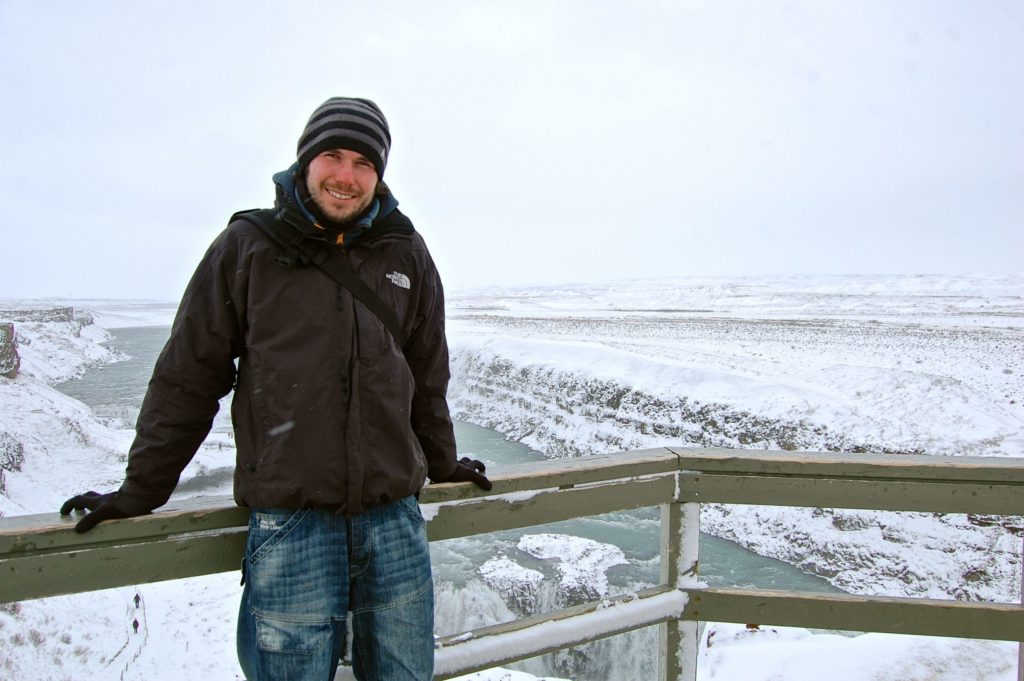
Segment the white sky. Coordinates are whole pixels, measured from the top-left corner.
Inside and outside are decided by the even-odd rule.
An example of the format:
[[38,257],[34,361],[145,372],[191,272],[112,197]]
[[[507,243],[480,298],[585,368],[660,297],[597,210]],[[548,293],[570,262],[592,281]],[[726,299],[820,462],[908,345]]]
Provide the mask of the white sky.
[[0,0],[0,206],[3,210],[0,297],[179,297],[201,255],[234,210],[271,205],[271,175],[294,161],[296,139],[313,109],[330,95],[363,96],[377,100],[390,120],[394,144],[385,177],[430,246],[449,288],[692,274],[888,273],[993,273],[1024,270],[1024,4],[1019,1],[836,1],[426,2],[95,2]]

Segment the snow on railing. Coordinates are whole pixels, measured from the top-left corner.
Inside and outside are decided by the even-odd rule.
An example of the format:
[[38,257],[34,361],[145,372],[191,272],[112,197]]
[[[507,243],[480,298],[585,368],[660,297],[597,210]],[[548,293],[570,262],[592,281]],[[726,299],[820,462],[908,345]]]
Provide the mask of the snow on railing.
[[657,590],[651,592],[589,604],[577,611],[561,611],[557,618],[541,617],[534,622],[521,620],[515,628],[502,625],[442,639],[435,657],[435,675],[440,678],[447,678],[474,670],[492,667],[579,645],[654,624],[677,621],[681,618],[688,599],[685,593],[677,589]]

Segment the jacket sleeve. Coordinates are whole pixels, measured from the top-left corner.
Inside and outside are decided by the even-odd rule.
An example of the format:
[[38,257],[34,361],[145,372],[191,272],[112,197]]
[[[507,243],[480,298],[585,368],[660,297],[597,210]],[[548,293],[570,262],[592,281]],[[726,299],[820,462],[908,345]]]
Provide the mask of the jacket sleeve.
[[445,331],[445,311],[443,287],[436,269],[431,261],[423,279],[417,325],[405,343],[404,352],[415,382],[411,419],[413,430],[420,443],[428,464],[428,477],[435,482],[447,480],[456,470],[456,445],[453,426],[446,397],[448,383],[450,376],[448,348]]
[[130,449],[125,478],[116,502],[121,509],[132,514],[144,513],[164,504],[176,486],[180,475],[207,435],[218,410],[218,400],[230,391],[235,379],[235,360],[241,348],[241,307],[232,295],[232,280],[242,268],[237,267],[237,248],[227,229],[210,247],[188,285],[173,323],[169,339],[158,358],[138,417],[135,439]]

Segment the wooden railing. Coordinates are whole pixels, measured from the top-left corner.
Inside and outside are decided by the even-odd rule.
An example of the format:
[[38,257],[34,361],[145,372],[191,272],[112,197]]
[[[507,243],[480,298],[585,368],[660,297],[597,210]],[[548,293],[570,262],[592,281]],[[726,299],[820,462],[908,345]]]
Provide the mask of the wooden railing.
[[[652,625],[660,625],[659,677],[662,681],[695,679],[699,621],[769,624],[832,629],[1024,641],[1024,605],[807,593],[707,587],[698,581],[698,528],[701,503],[721,503],[987,514],[1013,516],[1024,514],[1024,459],[899,456],[663,448],[518,466],[492,476],[495,488],[487,494],[469,484],[431,485],[421,494],[430,540],[435,541],[641,507],[662,507],[661,583],[643,591],[443,638],[436,654],[436,678],[445,679]],[[0,518],[0,602],[20,600],[237,570],[246,537],[247,510],[235,507],[229,498],[192,499],[148,516],[107,523],[82,536],[73,532],[74,519],[52,514]]]

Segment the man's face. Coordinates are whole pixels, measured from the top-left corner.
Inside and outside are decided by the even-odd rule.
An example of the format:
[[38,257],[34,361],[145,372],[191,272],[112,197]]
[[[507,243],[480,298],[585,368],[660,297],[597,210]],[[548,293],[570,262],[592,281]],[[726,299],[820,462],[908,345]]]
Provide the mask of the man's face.
[[311,197],[323,214],[332,220],[341,223],[352,220],[365,210],[373,200],[378,178],[374,165],[364,156],[354,151],[342,149],[323,151],[311,161],[306,173],[307,188]]

